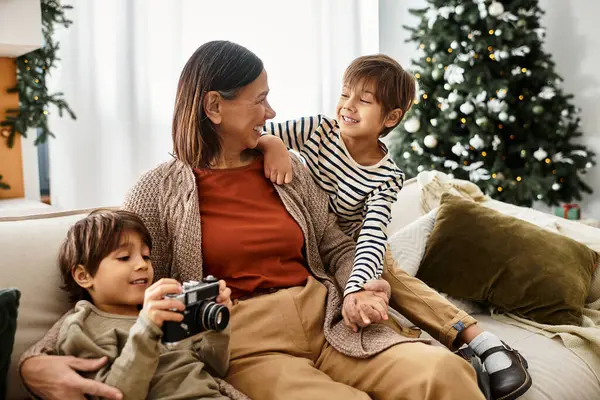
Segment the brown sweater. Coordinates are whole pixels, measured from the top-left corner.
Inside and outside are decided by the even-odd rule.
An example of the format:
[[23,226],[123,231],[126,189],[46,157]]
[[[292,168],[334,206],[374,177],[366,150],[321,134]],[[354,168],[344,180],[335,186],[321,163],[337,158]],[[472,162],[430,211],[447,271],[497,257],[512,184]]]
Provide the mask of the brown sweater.
[[[296,221],[304,234],[306,259],[309,269],[328,289],[324,333],[327,340],[333,347],[342,353],[355,358],[365,358],[375,355],[397,343],[420,341],[429,343],[429,341],[401,336],[391,328],[381,324],[373,324],[355,333],[343,324],[341,313],[342,293],[353,266],[355,242],[341,231],[337,224],[336,215],[330,212],[326,193],[319,189],[298,159],[292,156],[294,178],[291,184],[275,187],[288,212]],[[171,277],[181,281],[199,279],[203,276],[203,266],[202,241],[198,194],[193,169],[178,160],[173,160],[162,164],[143,175],[130,191],[124,204],[124,208],[137,213],[143,219],[151,234],[153,241],[152,261],[155,271],[155,279]],[[21,361],[33,356],[52,352],[57,340],[59,321],[42,339],[22,356]],[[231,385],[223,384],[220,391],[233,399],[243,399],[240,394],[233,394]]]
[[202,229],[204,275],[212,275],[225,280],[232,291],[232,299],[250,295],[254,292],[272,288],[282,288],[305,285],[309,275],[303,255],[304,241],[302,230],[285,208],[271,181],[265,177],[262,157],[258,157],[255,161],[245,167],[230,169],[194,169],[198,189]]
[[86,372],[82,373],[85,377],[101,381],[121,390],[124,400],[130,400],[151,398],[168,400],[209,398],[223,400],[228,399],[218,395],[219,389],[218,383],[205,369],[205,363],[214,374],[223,377],[228,369],[229,359],[229,330],[221,332],[207,331],[165,347],[160,340],[163,331],[148,319],[142,311],[138,317],[124,316],[105,313],[86,301],[79,301],[73,311],[64,321],[59,333],[56,354],[85,358],[99,358],[106,355],[109,361],[98,371]]

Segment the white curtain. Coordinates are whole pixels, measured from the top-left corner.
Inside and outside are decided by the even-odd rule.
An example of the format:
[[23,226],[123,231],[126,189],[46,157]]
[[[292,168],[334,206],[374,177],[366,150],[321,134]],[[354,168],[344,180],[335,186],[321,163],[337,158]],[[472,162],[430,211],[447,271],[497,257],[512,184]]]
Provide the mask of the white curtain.
[[62,2],[75,6],[68,16],[75,22],[68,30],[60,29],[55,36],[60,43],[59,66],[51,75],[50,90],[63,92],[78,117],[76,121],[59,117],[50,109],[50,127],[57,137],[50,142],[51,201],[56,208],[67,209],[120,205],[128,189],[143,172],[170,158],[171,144],[171,118],[177,81],[183,65],[198,46],[210,40],[225,39],[240,43],[255,52],[265,63],[271,89],[270,100],[280,120],[323,112],[332,114],[339,93],[342,73],[353,57],[379,51],[378,2],[373,0],[313,0],[291,1],[269,0],[238,1],[170,0],[73,0]]

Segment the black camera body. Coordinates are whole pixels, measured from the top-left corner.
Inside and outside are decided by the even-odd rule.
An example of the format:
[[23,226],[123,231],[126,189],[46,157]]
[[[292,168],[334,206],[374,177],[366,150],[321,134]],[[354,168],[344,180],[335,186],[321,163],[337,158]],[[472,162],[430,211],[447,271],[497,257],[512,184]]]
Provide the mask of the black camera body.
[[196,281],[183,282],[183,293],[166,295],[165,298],[170,298],[182,301],[186,307],[183,313],[184,317],[181,322],[169,321],[164,322],[162,329],[163,331],[162,343],[174,343],[204,331],[210,330],[221,331],[227,327],[229,320],[229,310],[224,306],[216,303],[215,300],[219,293],[219,284],[217,279],[210,275],[204,278],[202,282]]

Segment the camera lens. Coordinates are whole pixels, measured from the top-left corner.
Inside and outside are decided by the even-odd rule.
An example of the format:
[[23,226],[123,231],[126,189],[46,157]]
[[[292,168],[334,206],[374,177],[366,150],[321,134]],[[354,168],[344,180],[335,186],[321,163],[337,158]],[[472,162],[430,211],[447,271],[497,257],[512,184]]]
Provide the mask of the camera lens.
[[198,309],[198,313],[196,316],[196,322],[201,324],[205,330],[221,331],[227,327],[229,320],[229,310],[224,306],[211,301],[207,301]]

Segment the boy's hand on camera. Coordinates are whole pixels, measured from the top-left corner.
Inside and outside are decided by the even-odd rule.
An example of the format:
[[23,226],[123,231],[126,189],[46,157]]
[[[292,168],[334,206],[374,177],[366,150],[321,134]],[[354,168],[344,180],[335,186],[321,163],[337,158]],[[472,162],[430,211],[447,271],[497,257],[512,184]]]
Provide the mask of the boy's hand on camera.
[[290,183],[292,180],[292,162],[287,148],[280,138],[270,135],[264,135],[259,139],[260,147],[264,155],[264,170],[265,176],[275,184],[281,185]]
[[219,280],[219,294],[216,299],[216,302],[225,306],[231,311],[232,306],[231,295],[231,289],[226,286],[226,282],[223,280]]
[[156,282],[146,289],[144,299],[143,311],[154,324],[161,328],[165,321],[172,321],[179,322],[183,320],[183,314],[172,310],[185,311],[185,306],[182,301],[163,297],[168,294],[178,294],[182,292],[182,286],[176,279],[163,278]]

